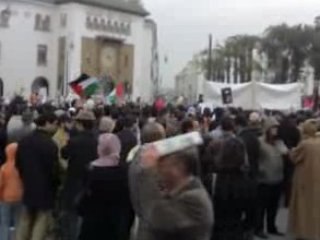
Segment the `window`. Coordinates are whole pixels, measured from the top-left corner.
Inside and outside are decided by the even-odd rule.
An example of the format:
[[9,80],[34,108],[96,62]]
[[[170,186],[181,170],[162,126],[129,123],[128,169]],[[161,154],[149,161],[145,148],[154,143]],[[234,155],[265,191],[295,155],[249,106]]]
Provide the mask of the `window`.
[[47,15],[44,17],[39,14],[36,14],[35,19],[35,30],[42,31],[46,31],[46,32],[50,31],[50,29],[51,21],[50,16]]
[[36,14],[35,19],[35,30],[41,30],[42,27],[41,24],[42,26],[41,21],[41,15],[40,14]]
[[96,18],[94,18],[93,21],[93,27],[94,29],[98,29],[99,27],[98,19]]
[[43,26],[42,30],[45,31],[50,31],[50,25],[51,21],[50,16],[46,16],[42,23],[42,28]]
[[6,28],[9,27],[9,22],[10,14],[11,14],[10,10],[6,9],[4,11],[3,9],[0,13],[0,27]]
[[37,62],[38,66],[46,66],[47,64],[47,51],[48,49],[46,45],[38,45],[37,48]]

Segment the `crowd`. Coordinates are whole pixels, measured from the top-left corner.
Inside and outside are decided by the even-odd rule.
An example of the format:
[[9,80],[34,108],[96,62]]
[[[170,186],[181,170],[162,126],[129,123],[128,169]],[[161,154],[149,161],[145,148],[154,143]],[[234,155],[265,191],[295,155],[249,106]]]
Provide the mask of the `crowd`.
[[[0,118],[0,240],[60,240],[130,240],[250,240],[255,236],[266,239],[271,235],[283,236],[276,223],[280,207],[289,207],[289,223],[288,234],[296,239],[320,240],[320,138],[317,134],[320,125],[315,115],[303,111],[295,113],[245,111],[241,109],[202,109],[197,105],[189,107],[179,106],[139,106],[131,103],[121,106],[88,105],[55,107],[49,104],[30,107],[22,98],[16,98],[8,106],[3,106]],[[152,143],[160,140],[192,132],[200,132],[204,144],[185,149],[163,156],[157,151]]]

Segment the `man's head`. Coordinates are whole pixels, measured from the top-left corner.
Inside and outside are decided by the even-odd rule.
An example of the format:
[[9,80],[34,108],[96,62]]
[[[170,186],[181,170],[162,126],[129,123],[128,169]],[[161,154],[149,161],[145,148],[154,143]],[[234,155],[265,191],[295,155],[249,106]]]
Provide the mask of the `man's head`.
[[31,125],[34,119],[34,115],[32,111],[30,109],[26,109],[22,114],[22,122],[26,125]]
[[247,127],[247,120],[245,116],[241,114],[239,115],[237,115],[235,119],[235,126],[237,130],[238,131],[242,129]]
[[198,121],[191,118],[187,118],[189,119],[186,119],[182,122],[181,127],[181,132],[183,133],[187,133],[195,131],[199,131],[200,129],[199,123]]
[[194,130],[194,123],[193,119],[189,118],[187,119],[186,119],[182,122],[181,127],[181,131],[183,134],[191,132],[195,131]]
[[58,117],[58,121],[59,127],[64,129],[67,130],[71,130],[73,126],[71,117],[66,114],[63,114]]
[[194,176],[197,171],[198,161],[199,162],[197,149],[193,148],[192,149],[184,150],[164,157],[159,160],[158,165],[158,172],[162,183],[166,188],[170,189],[174,188],[182,182],[191,176]]
[[93,112],[85,110],[81,110],[75,118],[76,122],[76,129],[79,131],[92,130],[94,126],[95,117],[93,113]]
[[224,117],[221,122],[221,127],[224,132],[234,132],[235,128],[234,120],[232,118],[228,117]]
[[35,122],[37,126],[38,129],[41,129],[49,133],[53,134],[57,131],[58,125],[58,120],[54,113],[46,113],[41,115],[36,119],[36,121]]
[[134,116],[132,115],[127,115],[129,116],[125,116],[123,120],[123,124],[124,128],[128,129],[132,129],[136,123],[136,120]]
[[166,135],[164,127],[160,124],[155,122],[152,122],[145,125],[142,131],[141,138],[143,144],[148,143],[149,143],[163,139],[167,136]]
[[249,125],[252,127],[261,127],[262,119],[260,114],[256,112],[252,112],[249,116]]

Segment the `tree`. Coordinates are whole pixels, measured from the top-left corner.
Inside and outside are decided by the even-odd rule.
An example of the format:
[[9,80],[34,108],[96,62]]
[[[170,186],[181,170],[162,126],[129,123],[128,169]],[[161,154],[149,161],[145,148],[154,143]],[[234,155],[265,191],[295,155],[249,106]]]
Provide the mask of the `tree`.
[[[271,72],[273,77],[270,82],[276,83],[297,82],[302,78],[301,73],[305,63],[311,64],[315,71],[315,78],[320,80],[320,28],[316,29],[314,26],[301,24],[293,26],[289,26],[286,24],[281,24],[268,27],[261,38],[253,35],[237,35],[227,38],[224,44],[217,45],[212,51],[213,60],[212,58],[213,78],[217,81],[225,81],[230,83],[232,75],[235,82],[250,82],[252,79],[252,74],[255,70]],[[252,56],[253,50],[258,43],[261,47],[261,50],[267,55],[268,61],[267,69],[263,68],[259,62],[254,62]],[[198,62],[199,67],[204,71],[208,68],[208,50],[204,50],[199,54],[203,57]]]

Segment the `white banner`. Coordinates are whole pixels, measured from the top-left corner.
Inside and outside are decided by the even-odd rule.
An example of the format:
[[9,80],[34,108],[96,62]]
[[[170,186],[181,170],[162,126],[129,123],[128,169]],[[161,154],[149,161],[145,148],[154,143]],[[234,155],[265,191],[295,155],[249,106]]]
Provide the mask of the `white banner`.
[[230,106],[239,107],[246,109],[265,109],[282,110],[301,109],[301,84],[297,83],[289,84],[282,84],[274,85],[276,84],[257,83],[253,82],[249,83],[237,84],[228,84],[212,82],[204,82],[204,100],[206,104],[216,106],[214,107],[223,106],[221,94],[221,89],[228,87],[232,88],[233,100],[233,104],[230,104]]

